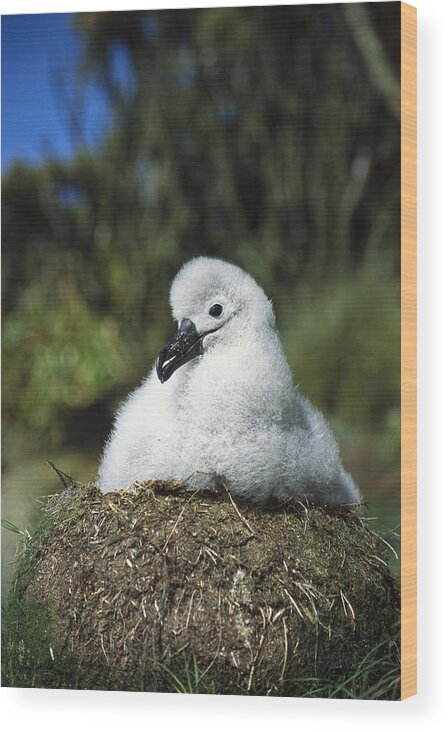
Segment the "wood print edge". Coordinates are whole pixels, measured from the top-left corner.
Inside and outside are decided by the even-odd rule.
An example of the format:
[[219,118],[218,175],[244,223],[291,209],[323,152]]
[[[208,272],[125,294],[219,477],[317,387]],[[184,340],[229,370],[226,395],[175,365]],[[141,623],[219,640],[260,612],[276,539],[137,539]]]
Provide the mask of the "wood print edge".
[[417,433],[416,405],[417,361],[416,302],[417,289],[416,276],[416,173],[417,55],[417,9],[401,2],[401,416],[402,420],[401,435],[401,517],[402,539],[401,580],[401,648],[402,656],[401,679],[401,699],[405,699],[417,693],[417,555],[416,517]]

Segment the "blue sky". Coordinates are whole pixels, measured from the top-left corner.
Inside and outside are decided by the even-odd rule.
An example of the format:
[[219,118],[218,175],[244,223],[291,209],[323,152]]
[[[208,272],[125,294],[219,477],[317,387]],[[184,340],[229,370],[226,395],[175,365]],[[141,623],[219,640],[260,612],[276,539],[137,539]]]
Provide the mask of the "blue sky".
[[[84,91],[81,99],[77,97],[76,68],[82,49],[82,39],[72,28],[72,13],[55,14],[11,15],[2,17],[2,171],[6,170],[15,159],[33,164],[38,163],[50,154],[60,158],[70,157],[80,143],[80,139],[70,129],[70,107],[78,111],[82,120],[82,141],[92,147],[100,140],[108,124],[110,116],[107,103],[101,91],[94,83],[90,83]],[[118,54],[118,66],[123,65]]]

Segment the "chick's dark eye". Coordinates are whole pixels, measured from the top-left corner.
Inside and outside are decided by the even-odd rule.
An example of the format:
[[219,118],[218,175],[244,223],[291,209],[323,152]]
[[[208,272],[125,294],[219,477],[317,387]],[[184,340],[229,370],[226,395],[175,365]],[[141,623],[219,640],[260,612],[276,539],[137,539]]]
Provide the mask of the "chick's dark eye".
[[209,315],[216,318],[219,317],[222,313],[223,309],[222,305],[216,303],[211,306],[209,311]]

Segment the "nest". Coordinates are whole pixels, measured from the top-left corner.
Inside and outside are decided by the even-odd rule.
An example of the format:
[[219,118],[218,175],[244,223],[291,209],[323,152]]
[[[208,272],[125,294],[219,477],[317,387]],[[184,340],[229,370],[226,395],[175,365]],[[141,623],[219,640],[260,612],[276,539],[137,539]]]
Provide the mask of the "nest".
[[397,652],[396,635],[400,595],[387,567],[387,548],[354,511],[339,507],[308,506],[296,500],[261,508],[236,502],[230,495],[193,491],[180,484],[153,481],[104,495],[93,485],[73,485],[47,501],[39,528],[23,550],[11,588],[7,614],[6,644],[9,685],[29,687],[123,690],[188,691],[228,694],[303,695],[323,679],[336,691],[370,657],[374,683],[385,673],[384,663],[390,663],[391,647]]

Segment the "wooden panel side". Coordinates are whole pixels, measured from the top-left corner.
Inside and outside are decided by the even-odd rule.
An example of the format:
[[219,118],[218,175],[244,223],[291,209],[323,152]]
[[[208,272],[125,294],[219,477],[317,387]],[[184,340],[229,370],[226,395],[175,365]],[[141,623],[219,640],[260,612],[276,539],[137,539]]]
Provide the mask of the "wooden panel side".
[[404,699],[417,693],[417,598],[416,594],[417,556],[416,515],[417,435],[416,402],[417,364],[416,300],[417,292],[416,269],[416,174],[417,170],[416,145],[417,83],[416,8],[401,2],[401,415],[402,419],[401,448],[401,510],[402,544],[401,582],[402,592],[402,626],[401,633],[402,657],[401,699]]

